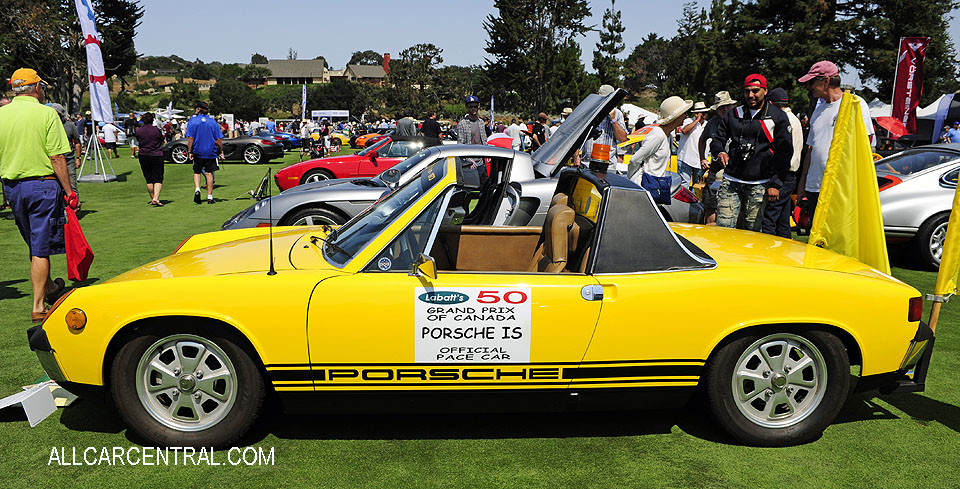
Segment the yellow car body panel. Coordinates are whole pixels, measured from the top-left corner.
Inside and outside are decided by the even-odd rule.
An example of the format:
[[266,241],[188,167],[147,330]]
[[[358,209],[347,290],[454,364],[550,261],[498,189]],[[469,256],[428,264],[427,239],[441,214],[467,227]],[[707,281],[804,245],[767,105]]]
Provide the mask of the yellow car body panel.
[[[636,131],[628,136],[626,141],[618,144],[618,147],[625,151],[623,158],[623,164],[628,165],[632,156],[639,148],[645,137],[655,125],[648,125]],[[671,155],[667,170],[676,173],[678,168],[677,165],[677,142],[671,138]]]

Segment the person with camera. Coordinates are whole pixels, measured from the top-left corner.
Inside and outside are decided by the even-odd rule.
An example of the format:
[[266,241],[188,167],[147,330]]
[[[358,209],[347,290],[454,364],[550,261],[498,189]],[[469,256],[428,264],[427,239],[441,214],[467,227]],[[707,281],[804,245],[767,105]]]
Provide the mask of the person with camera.
[[740,212],[744,209],[744,229],[759,231],[764,203],[777,201],[793,156],[793,147],[789,120],[782,110],[766,101],[767,89],[767,79],[759,74],[751,74],[745,78],[743,89],[745,104],[730,110],[721,120],[715,136],[711,142],[711,152],[717,156],[724,169],[723,181],[718,192],[717,226],[736,228]]

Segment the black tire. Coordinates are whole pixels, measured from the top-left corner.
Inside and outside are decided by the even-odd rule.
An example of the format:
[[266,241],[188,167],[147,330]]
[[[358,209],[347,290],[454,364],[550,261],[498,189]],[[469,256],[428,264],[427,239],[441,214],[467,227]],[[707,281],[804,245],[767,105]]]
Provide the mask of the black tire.
[[247,145],[243,150],[243,159],[245,163],[252,164],[257,164],[263,160],[263,150],[255,144]]
[[[850,382],[849,358],[842,342],[831,334],[819,331],[808,331],[801,333],[777,333],[740,338],[725,345],[716,352],[707,365],[705,374],[707,401],[711,413],[725,431],[739,441],[756,446],[786,446],[804,443],[818,438],[826,427],[836,418],[847,396]],[[781,355],[785,355],[780,369],[767,370]],[[772,357],[769,365],[764,359],[761,349]],[[792,375],[789,362],[794,362],[798,369]],[[801,382],[813,385],[801,386]],[[747,389],[742,397],[738,394]]]
[[949,218],[949,212],[935,215],[930,218],[921,225],[913,241],[913,245],[917,253],[917,257],[921,265],[931,270],[938,270],[940,265],[940,259],[942,254],[945,235]]
[[[161,334],[156,328],[145,331],[127,341],[115,357],[111,366],[111,390],[117,408],[127,426],[150,443],[160,446],[227,447],[241,437],[250,427],[259,413],[265,396],[264,383],[257,365],[250,354],[228,335],[210,328],[196,327],[189,329],[165,331]],[[144,374],[151,359],[158,361],[171,351],[180,352],[176,365],[182,365],[179,360],[189,360],[188,349],[181,346],[185,343],[213,345],[197,355],[196,378],[177,370],[177,383],[168,389],[164,388],[140,395],[138,378],[149,377],[151,382],[160,382],[163,378],[156,369]],[[194,425],[176,416],[186,416],[184,409],[197,417],[212,416],[205,428],[201,419]],[[211,389],[224,391],[213,393],[233,399],[221,401],[206,393]],[[203,370],[208,370],[207,388],[201,388]],[[177,410],[175,416],[170,415],[164,401]],[[181,399],[194,407],[176,407]],[[208,413],[200,413],[195,409],[206,410],[212,401],[213,405]],[[191,381],[194,386],[193,390],[183,388],[185,383],[189,386]],[[221,375],[220,370],[234,375]]]
[[324,224],[333,225],[341,225],[348,220],[333,211],[321,208],[306,208],[298,211],[283,219],[280,224],[283,225],[320,225]]
[[188,162],[189,158],[186,146],[182,144],[178,144],[171,147],[170,155],[173,162],[177,164],[184,164]]
[[336,178],[333,173],[328,170],[324,169],[315,169],[307,172],[303,175],[300,181],[301,186],[303,184],[319,181],[335,179]]

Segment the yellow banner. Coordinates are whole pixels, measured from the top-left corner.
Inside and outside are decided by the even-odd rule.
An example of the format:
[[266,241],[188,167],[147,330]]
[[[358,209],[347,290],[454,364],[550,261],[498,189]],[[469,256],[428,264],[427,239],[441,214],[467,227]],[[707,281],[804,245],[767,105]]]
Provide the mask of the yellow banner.
[[935,290],[933,294],[944,296],[950,295],[956,292],[960,270],[960,222],[956,222],[960,219],[960,193],[955,192],[951,214],[948,223]]
[[863,121],[859,97],[845,92],[842,98],[812,226],[809,243],[853,258],[889,275],[890,269],[883,229],[877,178],[869,140]]

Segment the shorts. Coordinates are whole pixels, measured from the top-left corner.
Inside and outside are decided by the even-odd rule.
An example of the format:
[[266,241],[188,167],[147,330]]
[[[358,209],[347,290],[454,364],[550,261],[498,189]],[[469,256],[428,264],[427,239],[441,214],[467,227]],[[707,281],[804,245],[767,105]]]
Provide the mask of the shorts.
[[66,221],[64,210],[63,192],[58,180],[46,180],[3,181],[4,193],[11,206],[17,226],[24,241],[28,244],[31,256],[42,257],[65,253],[64,228]]
[[194,156],[193,170],[194,174],[207,173],[213,173],[218,169],[217,160],[216,158],[199,158]]
[[164,161],[162,156],[150,156],[140,155],[139,160],[142,172],[147,184],[163,183],[164,169]]
[[127,141],[128,145],[132,148],[137,148],[138,146],[138,140],[136,136],[132,135],[127,137]]
[[109,150],[114,150],[114,152],[117,148],[117,143],[115,142],[104,142],[104,147]]

